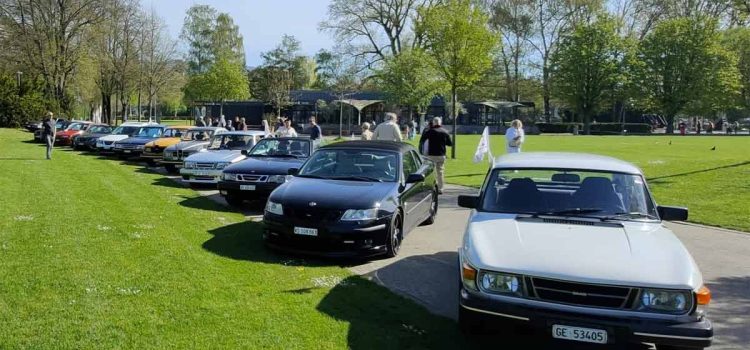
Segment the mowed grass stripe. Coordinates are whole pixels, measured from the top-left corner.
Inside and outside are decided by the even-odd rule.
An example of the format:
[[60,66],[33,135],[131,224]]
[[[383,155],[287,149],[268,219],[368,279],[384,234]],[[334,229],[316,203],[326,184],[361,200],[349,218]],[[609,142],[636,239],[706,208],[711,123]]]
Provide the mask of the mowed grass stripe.
[[285,348],[460,348],[464,342],[452,321],[429,314],[422,307],[349,273],[346,269],[314,261],[280,256],[262,247],[260,224],[244,221],[244,217],[138,166],[57,149],[51,162],[44,160],[44,147],[22,142],[32,135],[14,130],[0,130],[0,191],[0,348]]

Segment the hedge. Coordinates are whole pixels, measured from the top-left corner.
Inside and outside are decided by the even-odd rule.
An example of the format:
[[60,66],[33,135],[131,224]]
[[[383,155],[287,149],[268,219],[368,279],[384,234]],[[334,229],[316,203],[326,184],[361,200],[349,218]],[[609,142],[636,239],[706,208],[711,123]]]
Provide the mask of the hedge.
[[[590,131],[592,135],[601,135],[622,134],[623,125],[628,134],[647,134],[652,132],[652,127],[650,124],[640,123],[628,123],[624,124],[618,123],[592,123],[590,126]],[[583,123],[537,123],[536,125],[541,133],[573,133],[576,126],[578,127],[578,132],[583,133]]]
[[577,123],[537,123],[536,125],[541,133],[574,133],[574,128],[577,124],[580,133],[583,129],[583,124]]

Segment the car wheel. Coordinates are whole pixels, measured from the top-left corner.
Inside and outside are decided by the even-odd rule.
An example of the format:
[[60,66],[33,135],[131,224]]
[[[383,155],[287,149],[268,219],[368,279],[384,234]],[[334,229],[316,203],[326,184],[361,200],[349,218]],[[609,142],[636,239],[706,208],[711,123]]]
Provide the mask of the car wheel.
[[177,173],[178,172],[177,167],[173,164],[165,164],[165,168],[168,173],[173,174]]
[[402,238],[401,225],[401,220],[399,214],[395,214],[393,219],[389,228],[388,236],[386,239],[386,253],[387,257],[395,257],[399,251]]
[[157,165],[155,161],[152,159],[147,159],[146,162],[147,165],[151,167],[153,167]]
[[433,192],[433,196],[430,210],[430,214],[428,218],[421,224],[423,225],[432,225],[435,221],[437,215],[439,202],[438,204],[438,194],[437,189]]
[[232,206],[240,206],[243,204],[244,200],[239,196],[237,194],[230,191],[224,197],[228,204]]

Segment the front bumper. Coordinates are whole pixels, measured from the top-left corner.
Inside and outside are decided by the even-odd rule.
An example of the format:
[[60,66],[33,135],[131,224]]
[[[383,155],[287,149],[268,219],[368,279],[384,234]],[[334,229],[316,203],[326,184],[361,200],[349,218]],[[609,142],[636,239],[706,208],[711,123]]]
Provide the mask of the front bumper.
[[713,338],[713,329],[710,320],[704,317],[698,321],[686,322],[679,322],[672,320],[667,320],[631,317],[616,315],[609,316],[588,314],[581,312],[566,310],[566,305],[535,301],[519,298],[490,296],[480,292],[470,291],[461,285],[459,295],[459,307],[481,321],[492,323],[501,320],[515,322],[546,332],[548,336],[552,336],[552,325],[562,325],[606,330],[608,334],[608,343],[654,343],[658,345],[665,345],[701,348],[710,346]]
[[140,157],[142,153],[142,149],[122,149],[114,148],[113,150],[114,154],[119,156],[126,157]]
[[64,146],[71,145],[72,143],[72,138],[70,137],[56,137],[55,140],[55,144],[57,145]]
[[[270,248],[293,253],[335,258],[360,257],[368,257],[386,253],[386,243],[390,231],[391,217],[383,217],[373,221],[363,223],[352,221],[326,220],[316,216],[306,220],[287,215],[281,216],[265,212],[263,220],[264,224],[264,241]],[[293,233],[295,227],[313,228],[317,230],[317,236],[306,236]]]
[[106,153],[113,152],[114,149],[114,145],[112,144],[106,145],[108,144],[100,143],[99,142],[96,144],[96,148],[99,152]]
[[218,183],[221,179],[222,175],[222,170],[216,169],[205,170],[197,169],[193,169],[181,168],[180,173],[183,181],[188,183],[205,184],[214,184]]
[[267,198],[271,193],[275,189],[282,184],[277,183],[259,182],[248,182],[226,181],[223,180],[218,182],[218,188],[221,194],[225,196],[231,192],[232,194],[244,199],[252,199]]

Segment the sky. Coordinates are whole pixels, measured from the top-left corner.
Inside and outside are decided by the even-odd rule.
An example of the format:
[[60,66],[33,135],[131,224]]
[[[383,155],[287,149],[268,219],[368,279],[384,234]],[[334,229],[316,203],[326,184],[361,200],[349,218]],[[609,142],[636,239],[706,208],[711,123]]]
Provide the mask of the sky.
[[326,18],[328,4],[331,0],[205,0],[201,1],[185,0],[143,0],[142,4],[146,9],[153,8],[160,17],[164,19],[169,31],[173,38],[178,38],[182,27],[186,11],[191,6],[195,4],[205,4],[214,7],[217,11],[229,13],[239,27],[240,31],[243,36],[247,65],[251,67],[261,65],[260,53],[274,48],[281,40],[283,34],[294,35],[301,43],[302,54],[312,55],[322,48],[332,49],[334,43],[329,34],[318,31],[318,23]]

